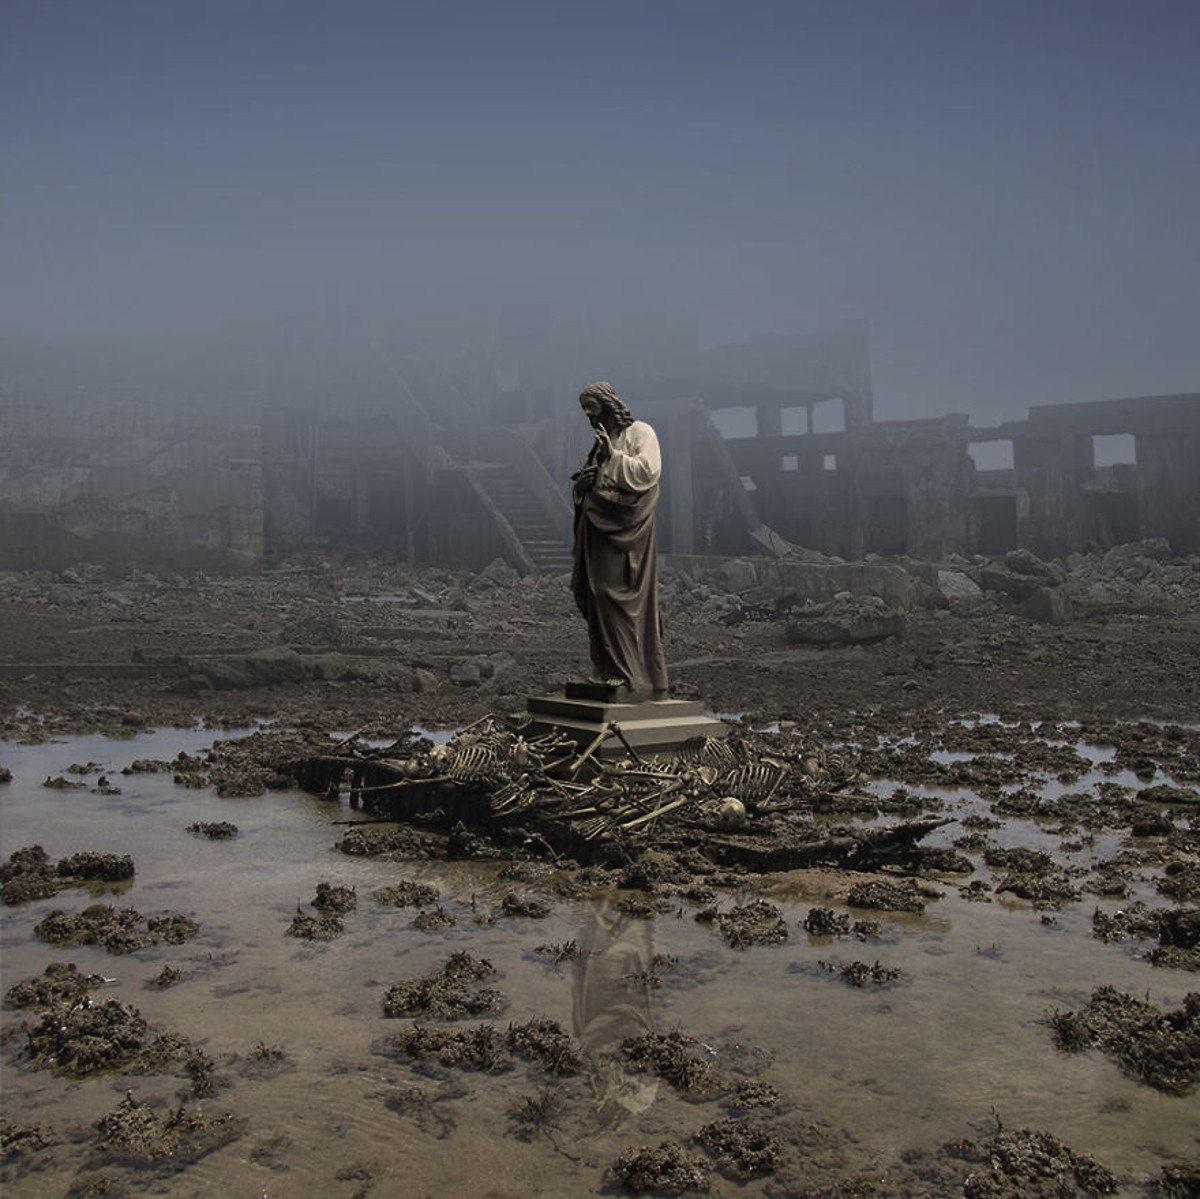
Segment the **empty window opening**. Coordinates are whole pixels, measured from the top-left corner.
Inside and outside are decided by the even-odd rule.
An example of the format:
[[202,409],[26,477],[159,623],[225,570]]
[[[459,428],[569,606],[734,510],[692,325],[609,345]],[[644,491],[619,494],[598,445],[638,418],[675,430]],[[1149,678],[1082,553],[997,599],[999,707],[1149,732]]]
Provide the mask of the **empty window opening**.
[[828,471],[838,471],[838,462],[836,454],[825,454],[823,457],[823,470]]
[[1118,465],[1136,464],[1136,437],[1130,433],[1107,435],[1096,435],[1092,437],[1093,461],[1095,468]]
[[804,435],[809,432],[809,420],[807,410],[804,406],[783,407],[780,412],[781,422],[781,433],[786,436]]
[[753,407],[728,407],[711,412],[711,421],[724,439],[738,439],[758,436],[757,412]]
[[968,444],[967,451],[977,470],[1012,470],[1014,466],[1013,440],[997,440]]
[[827,433],[844,432],[846,427],[845,423],[844,402],[839,398],[828,401],[824,401],[813,406],[813,423],[812,432],[817,433]]
[[798,455],[784,455],[782,458],[782,470],[786,472],[793,472],[798,471],[799,467],[798,462]]

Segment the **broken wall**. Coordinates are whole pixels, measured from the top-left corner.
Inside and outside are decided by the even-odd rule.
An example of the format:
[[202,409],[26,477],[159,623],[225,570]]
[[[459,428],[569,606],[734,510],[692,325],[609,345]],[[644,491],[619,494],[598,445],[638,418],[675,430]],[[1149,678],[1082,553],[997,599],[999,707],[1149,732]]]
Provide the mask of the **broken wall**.
[[0,418],[0,565],[7,569],[58,569],[86,560],[114,569],[249,571],[262,565],[264,502],[257,427],[230,421],[203,428],[200,439],[185,435],[198,430],[194,417],[179,417],[175,423],[157,412],[152,420],[140,420],[137,406],[125,405],[104,413],[40,406],[37,424],[29,424],[27,410],[6,407]]

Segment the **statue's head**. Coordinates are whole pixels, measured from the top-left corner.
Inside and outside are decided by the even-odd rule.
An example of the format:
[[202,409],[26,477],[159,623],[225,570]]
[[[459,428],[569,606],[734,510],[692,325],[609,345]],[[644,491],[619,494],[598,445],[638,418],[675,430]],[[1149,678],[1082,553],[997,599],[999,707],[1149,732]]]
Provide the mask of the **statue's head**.
[[633,423],[633,415],[608,382],[597,381],[585,388],[579,397],[580,404],[592,425],[605,422],[606,417],[619,428],[624,428]]

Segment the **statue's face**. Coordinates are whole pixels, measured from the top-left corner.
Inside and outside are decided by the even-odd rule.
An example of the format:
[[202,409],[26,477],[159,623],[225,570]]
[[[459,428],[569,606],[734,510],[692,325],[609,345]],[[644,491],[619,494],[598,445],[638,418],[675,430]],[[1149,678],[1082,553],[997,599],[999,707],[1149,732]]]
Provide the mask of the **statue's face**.
[[603,414],[603,407],[600,401],[593,396],[587,395],[580,398],[581,408],[594,428],[601,423]]

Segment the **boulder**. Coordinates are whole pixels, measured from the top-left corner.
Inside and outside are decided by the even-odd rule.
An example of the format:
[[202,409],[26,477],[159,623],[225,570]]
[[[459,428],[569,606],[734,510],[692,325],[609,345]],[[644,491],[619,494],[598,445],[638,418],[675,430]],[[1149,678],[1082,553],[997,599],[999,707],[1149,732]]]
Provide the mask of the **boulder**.
[[937,588],[948,600],[963,599],[976,599],[981,597],[983,593],[982,588],[963,572],[938,569],[937,574]]
[[1069,595],[1064,588],[1039,587],[1018,605],[1016,613],[1036,622],[1047,624],[1060,625],[1072,623],[1075,618],[1073,606]]
[[423,667],[414,668],[413,677],[414,689],[420,693],[431,693],[437,691],[440,687],[440,680],[433,672]]
[[759,582],[755,564],[747,558],[735,558],[722,563],[719,572],[721,582],[727,591],[739,594],[757,587]]
[[245,656],[245,663],[254,681],[254,685],[267,686],[304,681],[305,674],[303,658],[296,650],[285,646],[277,646],[256,651]]
[[890,609],[877,596],[857,597],[843,593],[828,603],[794,611],[786,626],[786,637],[792,643],[818,645],[836,645],[868,643],[903,634],[905,627],[905,614]]
[[1028,598],[1042,585],[1036,576],[1015,573],[1002,566],[993,564],[982,567],[980,572],[982,584],[986,590],[998,592],[1012,599],[1021,600]]
[[458,686],[479,686],[482,681],[482,674],[479,662],[473,659],[467,659],[450,663],[448,674],[451,682]]
[[313,678],[329,681],[333,681],[345,677],[349,670],[349,663],[343,654],[336,652],[329,652],[324,654],[314,655],[307,660],[307,666]]
[[498,587],[506,587],[514,585],[520,580],[520,574],[502,558],[498,557],[489,562],[472,580],[470,585],[472,589],[480,589]]
[[[211,689],[221,691],[246,689],[255,685],[253,676],[247,665],[244,657],[238,656],[197,659],[189,664],[189,677],[193,682],[192,689]],[[204,687],[197,687],[198,680],[204,680]]]
[[1044,561],[1031,551],[1023,547],[1008,552],[1005,556],[1004,564],[1007,569],[1015,574],[1027,576],[1041,580],[1051,585],[1061,584],[1066,578],[1065,572],[1059,564]]

